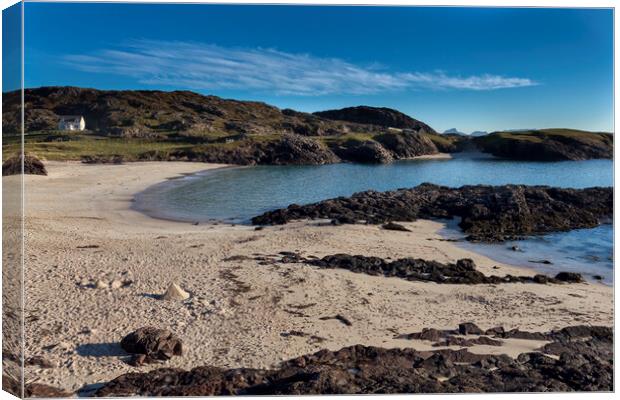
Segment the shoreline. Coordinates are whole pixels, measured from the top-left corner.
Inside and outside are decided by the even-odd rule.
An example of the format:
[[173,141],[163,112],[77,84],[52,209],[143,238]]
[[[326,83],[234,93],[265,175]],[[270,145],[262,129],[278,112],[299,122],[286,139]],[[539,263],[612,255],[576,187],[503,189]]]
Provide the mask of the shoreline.
[[[175,190],[173,185],[180,184],[189,179],[199,178],[226,169],[247,168],[247,166],[225,165],[217,168],[211,168],[190,173],[183,173],[179,176],[171,177],[147,187],[134,195],[134,199],[129,208],[155,219],[177,223],[187,223],[206,226],[224,226],[233,227],[237,226],[254,229],[257,225],[253,225],[249,220],[241,221],[214,218],[209,220],[189,218],[184,218],[173,213],[169,214],[157,208],[157,202],[150,203],[141,196],[149,196],[152,192],[162,188],[169,190]],[[498,263],[503,263],[523,270],[552,276],[563,271],[562,267],[545,267],[528,260],[531,259],[544,259],[549,258],[543,253],[528,252],[529,256],[521,260],[503,253],[507,251],[502,248],[503,243],[479,243],[466,241],[464,233],[459,228],[456,220],[430,220],[444,225],[438,230],[443,239],[458,239],[455,246],[471,251],[479,255],[483,255]],[[600,284],[613,287],[613,282],[606,282],[592,278],[598,271],[572,270],[582,274],[589,283]],[[483,245],[493,246],[495,250],[483,249]],[[315,221],[307,220],[301,221],[311,224]],[[441,159],[442,153],[434,155]],[[606,276],[606,272],[601,271],[602,276]]]
[[[371,225],[326,226],[319,221],[302,221],[255,231],[253,226],[202,225],[155,219],[130,208],[135,194],[153,184],[173,177],[227,166],[184,162],[150,162],[114,165],[49,162],[49,176],[26,176],[26,315],[34,320],[26,326],[26,357],[41,356],[56,364],[51,370],[27,365],[27,375],[45,383],[75,390],[89,384],[104,382],[127,372],[145,372],[162,366],[188,369],[205,364],[221,367],[271,368],[279,362],[323,349],[336,350],[355,343],[390,348],[440,349],[425,341],[397,339],[395,333],[417,332],[424,328],[452,329],[460,323],[470,321],[485,329],[497,326],[536,331],[546,331],[578,324],[613,325],[613,288],[593,284],[541,285],[510,283],[498,285],[444,285],[367,275],[336,269],[321,269],[303,264],[262,264],[255,259],[293,250],[315,258],[338,253],[371,255],[384,258],[416,257],[450,263],[462,258],[472,258],[483,274],[533,275],[535,271],[500,263],[442,240],[440,222],[424,220],[404,224],[413,232],[387,231]],[[153,326],[171,330],[183,340],[186,352],[163,365],[153,364],[136,368],[128,365],[118,343],[124,335],[142,326]],[[539,347],[540,343],[506,342],[501,347],[477,346],[467,348],[472,352],[493,352],[514,354]],[[155,299],[173,280],[193,296],[186,302],[163,301]],[[85,284],[99,279],[107,282],[130,275],[132,283],[128,287],[96,289]],[[319,344],[283,333],[297,330],[323,339]],[[351,326],[321,317],[343,314],[352,322]]]

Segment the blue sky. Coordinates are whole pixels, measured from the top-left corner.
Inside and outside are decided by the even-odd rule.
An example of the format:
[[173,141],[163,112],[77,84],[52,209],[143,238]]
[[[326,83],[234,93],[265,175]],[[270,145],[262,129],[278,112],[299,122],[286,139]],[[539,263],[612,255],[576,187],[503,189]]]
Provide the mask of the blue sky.
[[557,127],[613,131],[613,12],[609,10],[470,8],[264,6],[25,3],[25,86],[71,85],[109,89],[185,89],[231,98],[266,101],[279,107],[310,111],[363,104],[396,108],[441,130],[455,127],[462,131]]

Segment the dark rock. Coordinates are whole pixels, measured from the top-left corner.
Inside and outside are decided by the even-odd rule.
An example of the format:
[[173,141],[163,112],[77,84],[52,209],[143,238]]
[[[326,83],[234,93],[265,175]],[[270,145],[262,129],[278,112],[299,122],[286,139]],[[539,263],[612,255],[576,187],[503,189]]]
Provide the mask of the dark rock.
[[471,347],[477,345],[502,346],[504,344],[500,341],[483,336],[473,339],[469,339],[450,335],[446,336],[445,340],[433,344],[433,347],[446,346],[456,346]]
[[22,391],[22,386],[20,382],[4,373],[2,375],[2,389],[5,391],[10,393],[19,398],[67,398],[73,396],[72,392],[53,386],[34,382],[25,384]]
[[484,333],[484,335],[492,335],[490,336],[498,335],[502,335],[505,331],[503,327],[492,327],[494,328],[487,329]]
[[412,189],[402,189],[385,192],[369,191],[357,193],[349,197],[340,197],[302,206],[289,207],[265,213],[252,219],[253,225],[282,224],[292,220],[308,218],[337,219],[341,221],[366,221],[373,224],[381,224],[390,221],[414,221],[418,219],[461,218],[460,228],[468,234],[467,240],[495,242],[522,238],[526,236],[573,229],[594,227],[613,214],[613,188],[562,189],[545,186],[508,185],[504,186],[465,186],[456,189],[426,183]]
[[157,360],[167,360],[176,355],[182,355],[182,343],[180,339],[167,330],[150,327],[143,327],[131,333],[122,339],[121,346],[125,351],[131,354],[146,355],[148,359]]
[[545,264],[550,265],[554,263],[548,260],[529,260],[530,263],[534,263]]
[[575,283],[579,283],[584,282],[582,275],[578,273],[570,272],[559,272],[555,277],[556,280],[564,282]]
[[460,334],[463,335],[480,335],[484,333],[478,326],[473,323],[469,322],[465,322],[467,323],[460,323],[458,329]]
[[495,337],[504,338],[509,338],[531,340],[548,340],[548,335],[544,333],[538,332],[532,332],[522,331],[518,329],[514,329],[509,331],[499,332],[495,334]]
[[[239,368],[225,369],[208,366],[198,367],[188,371],[170,368],[163,368],[144,373],[128,373],[111,380],[98,389],[94,396],[200,396],[233,395],[369,394],[404,393],[523,392],[574,391],[613,391],[613,341],[602,337],[613,337],[611,328],[590,327],[587,340],[580,337],[588,332],[587,328],[576,328],[580,336],[577,340],[565,335],[565,342],[555,341],[553,332],[545,334],[552,342],[538,352],[524,353],[514,359],[505,355],[496,356],[470,353],[467,349],[453,350],[418,351],[411,349],[388,349],[358,345],[343,348],[337,351],[324,350],[285,361],[276,369],[268,370]],[[545,353],[559,357],[549,357]]]
[[37,366],[41,368],[47,368],[45,369],[54,368],[56,365],[49,360],[44,357],[40,356],[32,356],[25,360],[25,365]]
[[46,169],[43,163],[39,159],[34,156],[26,154],[22,159],[22,154],[19,154],[4,161],[2,165],[2,176],[14,175],[18,175],[22,173],[22,160],[23,160],[23,173],[33,175],[47,175]]
[[593,275],[593,277],[592,275],[593,279],[598,280],[603,280],[603,277],[600,275]]
[[[420,259],[406,258],[390,261],[379,258],[359,255],[336,254],[326,256],[320,259],[296,257],[294,259],[284,258],[279,262],[301,262],[323,268],[339,268],[375,276],[397,277],[412,281],[427,281],[445,284],[482,284],[519,283],[557,283],[560,281],[543,275],[529,276],[515,276],[507,275],[503,277],[495,276],[487,276],[476,269],[474,262],[470,259],[460,259],[455,264],[451,263],[444,264],[439,262]],[[465,329],[475,330],[472,326]]]
[[439,330],[432,328],[423,328],[422,332],[411,333],[409,334],[397,335],[396,338],[401,339],[406,339],[410,340],[414,339],[419,340],[424,340],[428,341],[437,342],[449,335],[458,333],[458,330]]
[[385,149],[382,145],[372,140],[360,141],[353,140],[344,143],[343,145],[333,147],[334,153],[343,160],[359,163],[379,163],[383,164],[392,162],[394,158],[390,152]]
[[398,224],[393,222],[389,222],[383,225],[382,224],[382,228],[387,230],[402,231],[411,232],[411,230],[400,224]]
[[339,321],[343,324],[347,326],[352,326],[352,324],[349,319],[339,314],[336,314],[338,315],[318,318],[321,320],[327,320],[334,319]]

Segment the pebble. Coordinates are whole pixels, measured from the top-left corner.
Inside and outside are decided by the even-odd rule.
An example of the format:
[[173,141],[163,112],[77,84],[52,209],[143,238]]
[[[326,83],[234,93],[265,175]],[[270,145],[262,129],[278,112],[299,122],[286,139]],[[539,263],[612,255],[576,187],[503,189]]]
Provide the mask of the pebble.
[[113,289],[117,289],[121,288],[123,284],[120,280],[116,279],[115,279],[111,282],[110,287]]
[[95,283],[95,287],[98,289],[103,289],[108,288],[108,283],[102,280],[97,280]]

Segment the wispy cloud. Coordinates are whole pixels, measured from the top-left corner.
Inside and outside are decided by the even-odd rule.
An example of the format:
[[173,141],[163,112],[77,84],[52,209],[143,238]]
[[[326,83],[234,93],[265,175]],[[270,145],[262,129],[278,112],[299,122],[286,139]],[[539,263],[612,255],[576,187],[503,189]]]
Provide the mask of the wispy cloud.
[[187,42],[135,40],[118,49],[102,49],[86,55],[67,55],[62,59],[66,64],[83,71],[121,75],[135,78],[142,84],[182,88],[211,90],[224,89],[239,89],[257,91],[269,91],[285,95],[367,94],[409,89],[448,89],[481,91],[532,86],[538,84],[530,79],[486,74],[467,76],[450,75],[443,71],[423,72],[390,72],[380,67],[356,65],[337,58],[323,58],[305,54],[288,53],[268,48],[247,49],[222,47],[216,45]]

